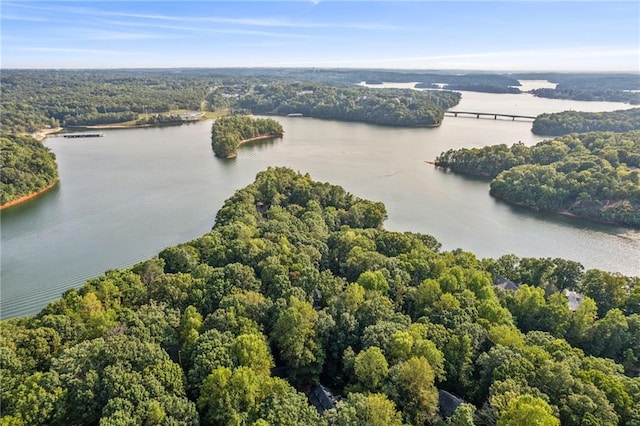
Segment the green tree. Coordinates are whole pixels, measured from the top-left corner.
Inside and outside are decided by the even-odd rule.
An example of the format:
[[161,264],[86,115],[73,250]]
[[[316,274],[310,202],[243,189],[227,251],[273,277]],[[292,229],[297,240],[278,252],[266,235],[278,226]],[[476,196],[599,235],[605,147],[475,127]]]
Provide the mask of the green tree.
[[379,347],[372,346],[361,352],[355,357],[354,370],[357,382],[360,388],[364,391],[374,392],[380,389],[388,374],[388,362]]
[[258,374],[269,376],[271,368],[275,365],[270,352],[269,347],[264,336],[255,334],[244,334],[237,337],[230,346],[229,350],[234,366],[245,366],[250,368]]
[[288,365],[296,376],[296,381],[313,380],[319,373],[324,360],[324,352],[316,334],[315,325],[318,315],[311,305],[292,296],[289,300],[289,307],[280,313],[271,333],[271,338],[276,345],[284,362]]
[[342,401],[338,403],[336,408],[325,412],[324,417],[328,420],[329,424],[339,426],[403,426],[401,413],[397,411],[394,403],[387,398],[384,394],[374,393],[367,394],[357,393],[350,393],[346,401]]
[[464,403],[457,407],[453,415],[447,419],[447,425],[456,426],[474,426],[475,424],[473,417],[473,414],[475,410],[474,406],[468,403]]
[[433,370],[425,358],[419,357],[413,357],[406,361],[398,364],[391,368],[389,372],[390,385],[387,393],[398,405],[402,410],[405,416],[405,420],[413,424],[422,424],[431,419],[436,415],[438,407],[438,392],[434,384],[435,378]]
[[549,405],[542,399],[528,395],[521,395],[515,399],[509,404],[504,412],[499,415],[497,423],[498,426],[540,425],[544,425],[553,426],[560,425],[559,419],[553,415],[553,411]]

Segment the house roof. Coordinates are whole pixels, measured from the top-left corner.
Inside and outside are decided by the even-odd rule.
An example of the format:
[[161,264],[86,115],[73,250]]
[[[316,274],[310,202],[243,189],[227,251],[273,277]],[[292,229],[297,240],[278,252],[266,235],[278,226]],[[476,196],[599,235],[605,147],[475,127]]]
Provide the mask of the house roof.
[[327,388],[320,384],[315,384],[311,389],[308,394],[308,398],[311,404],[315,406],[319,413],[322,414],[326,410],[334,408],[339,399],[339,397],[334,396]]
[[439,412],[440,416],[444,418],[452,416],[456,410],[461,404],[465,402],[464,400],[444,390],[439,389]]
[[519,289],[519,285],[513,282],[502,276],[498,275],[495,279],[493,285],[498,288],[500,288],[507,291],[512,291],[517,290]]

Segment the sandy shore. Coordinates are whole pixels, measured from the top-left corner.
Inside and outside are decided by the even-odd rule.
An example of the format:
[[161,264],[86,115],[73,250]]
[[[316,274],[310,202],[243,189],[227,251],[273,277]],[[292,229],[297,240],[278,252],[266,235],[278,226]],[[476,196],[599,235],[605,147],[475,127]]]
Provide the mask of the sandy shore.
[[61,127],[56,127],[58,128],[47,129],[43,129],[38,131],[31,134],[29,135],[31,136],[39,141],[42,141],[48,136],[59,132],[64,129]]

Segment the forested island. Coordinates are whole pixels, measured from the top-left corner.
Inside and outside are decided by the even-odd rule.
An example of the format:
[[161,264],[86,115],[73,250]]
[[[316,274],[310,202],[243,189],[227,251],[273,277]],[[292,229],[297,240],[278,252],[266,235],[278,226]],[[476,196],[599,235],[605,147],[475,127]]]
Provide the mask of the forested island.
[[599,132],[573,134],[541,142],[532,147],[527,147],[520,143],[515,144],[510,147],[504,144],[472,149],[449,150],[437,157],[435,165],[458,173],[492,179],[490,187],[491,195],[510,202],[537,210],[572,214],[586,219],[640,228],[640,130],[625,133]]
[[460,93],[445,91],[417,91],[409,89],[374,89],[362,87],[346,86],[334,87],[316,84],[295,83],[291,84],[256,85],[246,94],[239,94],[237,106],[257,114],[272,114],[281,115],[298,114],[311,117],[363,122],[373,124],[410,127],[417,126],[439,126],[444,118],[444,110],[456,105],[460,99]]
[[281,137],[285,133],[280,123],[272,119],[259,118],[255,118],[245,115],[233,115],[215,120],[212,126],[212,133],[211,138],[213,150],[216,156],[223,158],[235,158],[237,155],[237,148],[242,144],[254,140]]
[[[519,258],[513,255],[481,260],[464,250],[441,251],[439,242],[429,235],[384,231],[385,205],[357,198],[343,189],[284,168],[270,168],[258,174],[254,183],[236,192],[217,213],[215,227],[201,238],[162,250],[158,256],[123,270],[112,270],[65,294],[34,316],[0,321],[2,424],[97,424],[398,425],[513,425],[518,424],[573,425],[635,424],[640,420],[638,362],[640,355],[640,280],[583,267],[578,263],[560,259]],[[577,290],[584,296],[579,306],[569,304],[563,290]],[[495,287],[496,280],[512,280],[513,291]],[[319,393],[325,397],[321,403],[312,397]]]
[[54,154],[39,141],[30,136],[10,134],[0,136],[0,160],[1,164],[0,175],[0,206],[6,207],[35,194],[43,192],[55,185],[58,181],[58,172]]
[[534,134],[550,136],[558,136],[576,132],[606,131],[623,132],[634,130],[640,130],[640,108],[634,108],[630,109],[607,112],[590,112],[568,111],[556,113],[545,113],[537,116],[532,125],[532,131]]

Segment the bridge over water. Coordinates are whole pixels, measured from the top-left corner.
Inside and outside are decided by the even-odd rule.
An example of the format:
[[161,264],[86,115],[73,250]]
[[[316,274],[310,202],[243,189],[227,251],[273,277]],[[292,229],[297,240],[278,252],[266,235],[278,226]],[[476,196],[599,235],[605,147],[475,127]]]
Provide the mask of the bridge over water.
[[457,111],[449,110],[445,112],[445,116],[452,116],[456,117],[461,116],[474,116],[478,119],[482,117],[492,118],[496,120],[500,117],[501,118],[511,118],[514,122],[516,118],[521,119],[535,120],[536,116],[531,116],[512,114],[508,114],[488,112],[481,112],[461,111]]

